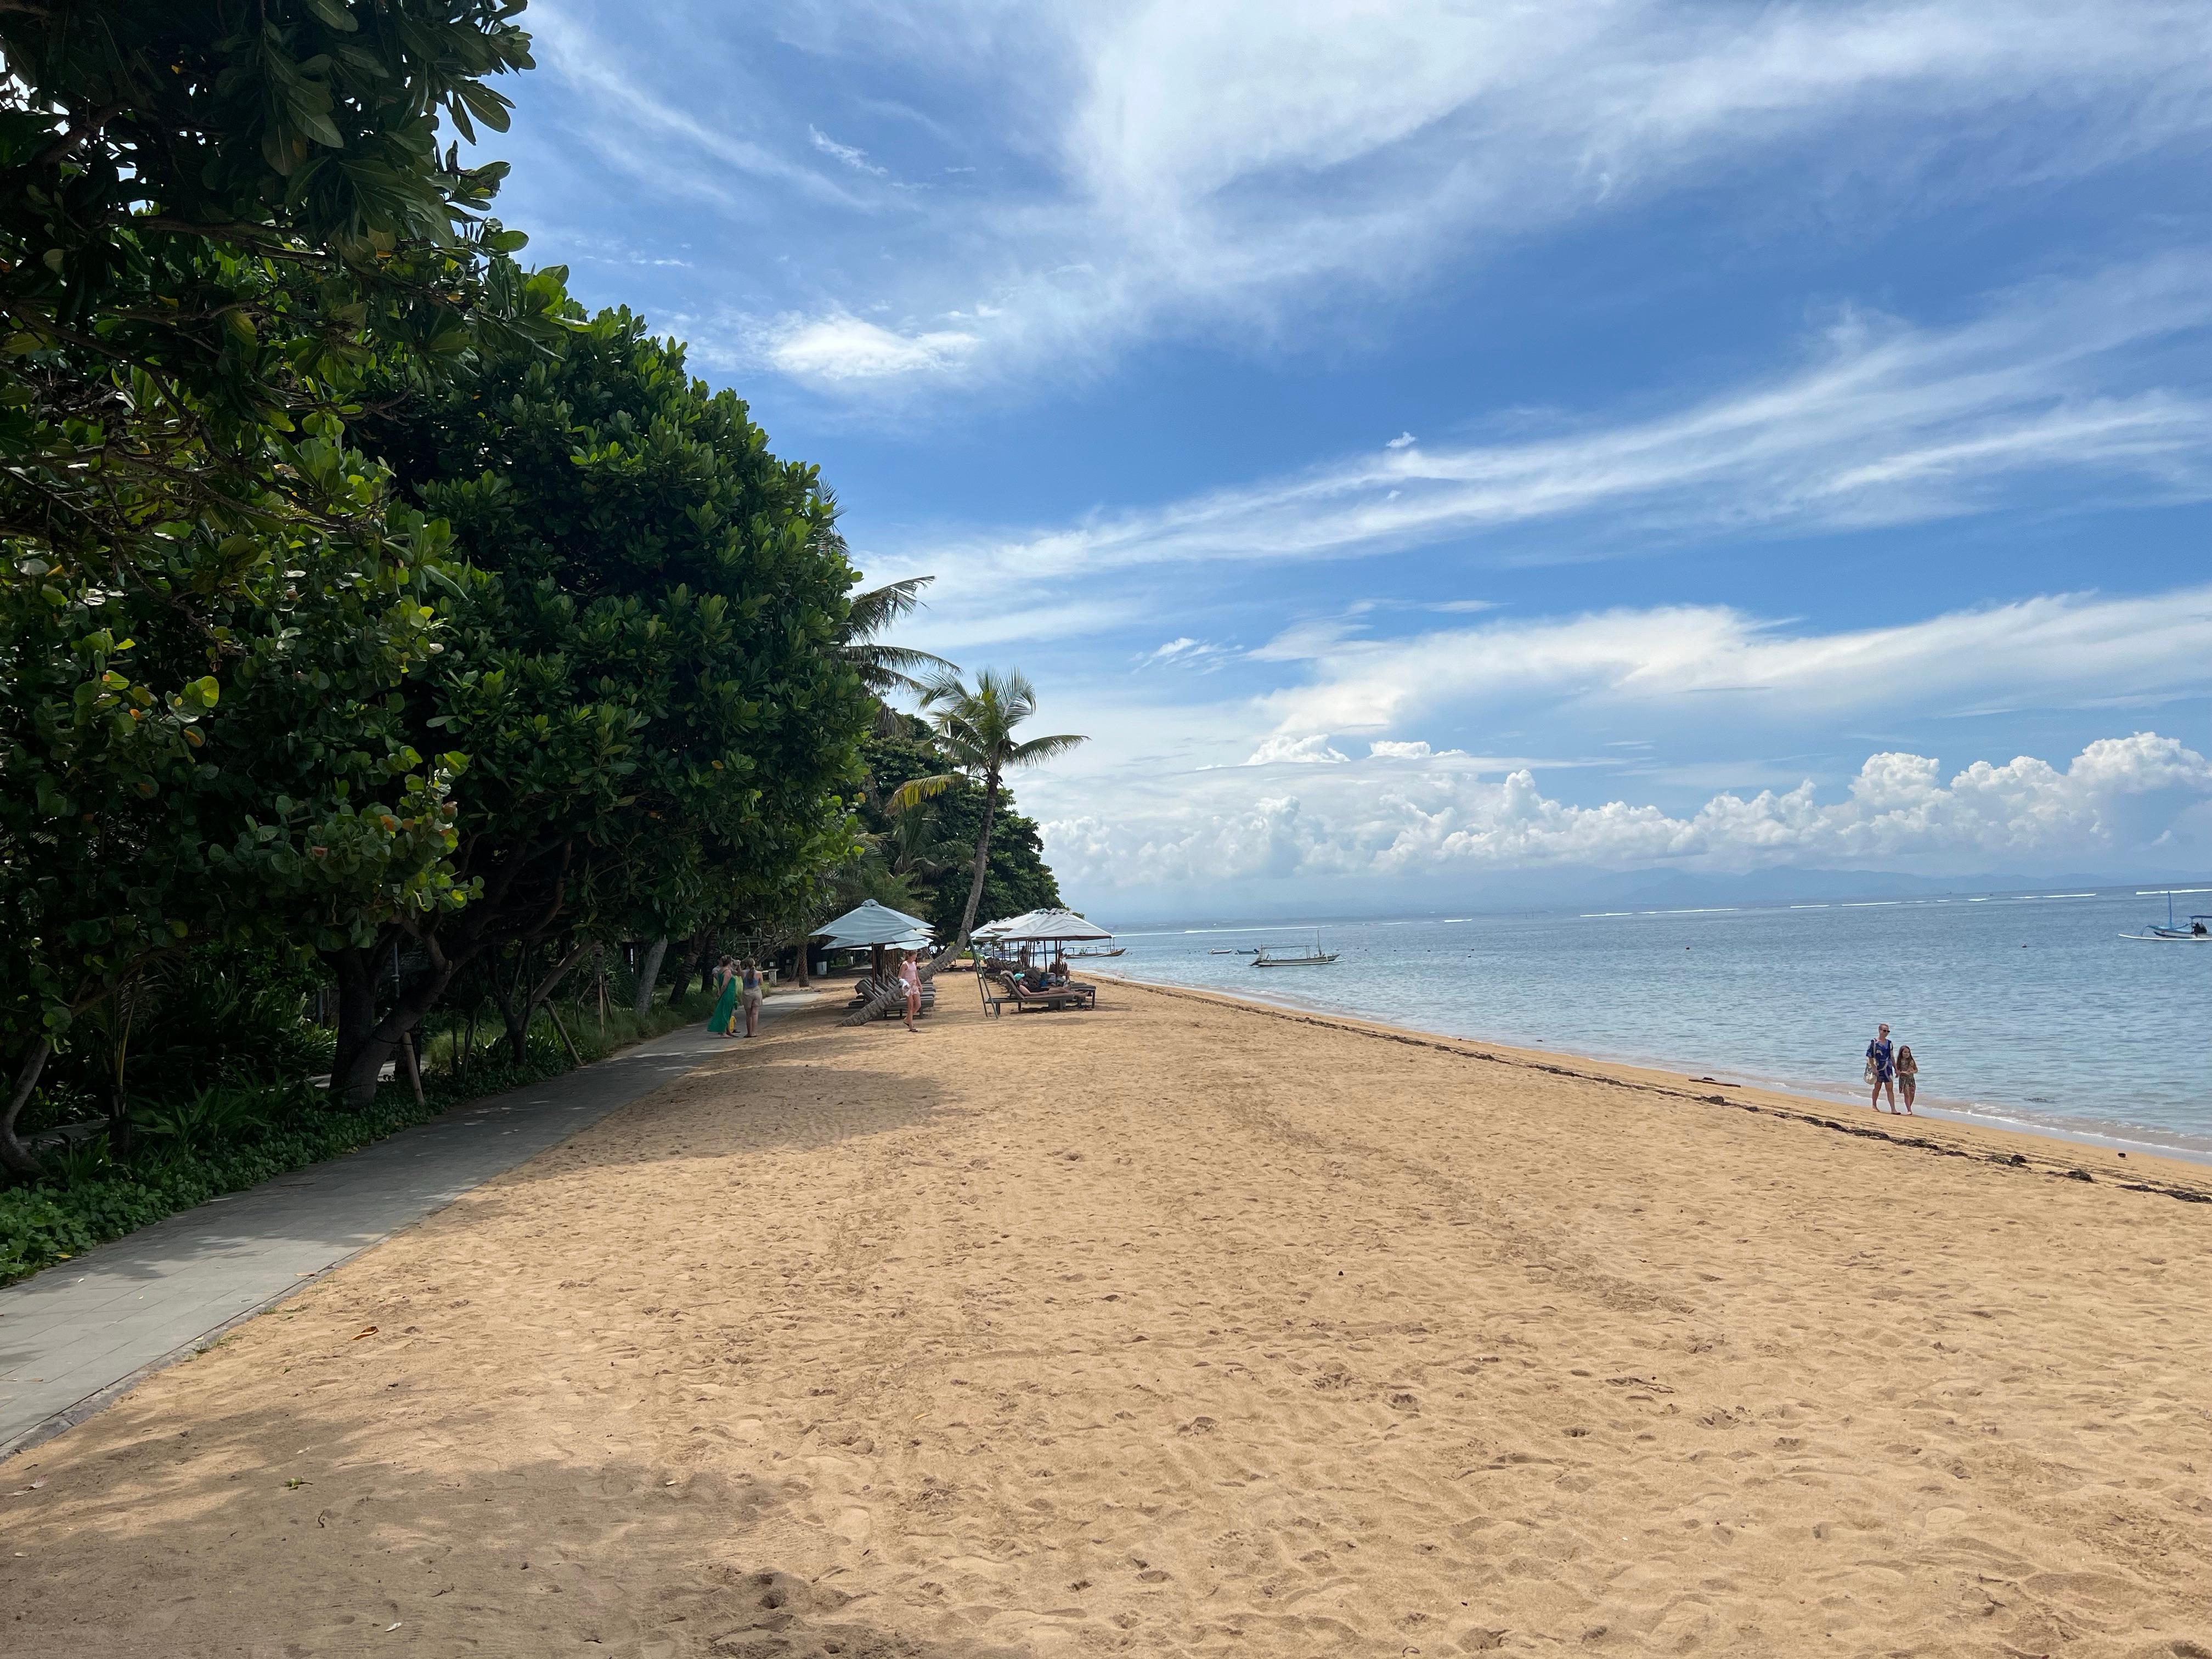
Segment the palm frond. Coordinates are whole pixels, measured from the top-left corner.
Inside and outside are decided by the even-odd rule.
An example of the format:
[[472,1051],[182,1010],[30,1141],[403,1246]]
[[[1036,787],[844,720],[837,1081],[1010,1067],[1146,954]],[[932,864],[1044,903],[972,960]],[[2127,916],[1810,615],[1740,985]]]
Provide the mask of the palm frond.
[[928,575],[906,579],[852,595],[848,624],[848,638],[855,643],[872,640],[895,622],[910,614],[921,605],[921,590],[934,580]]
[[888,809],[893,811],[902,811],[923,800],[943,793],[963,781],[963,775],[957,771],[910,779],[892,793],[887,803]]
[[1013,746],[1006,751],[1002,764],[1007,769],[1032,766],[1067,753],[1088,740],[1085,735],[1060,734],[1031,739]]

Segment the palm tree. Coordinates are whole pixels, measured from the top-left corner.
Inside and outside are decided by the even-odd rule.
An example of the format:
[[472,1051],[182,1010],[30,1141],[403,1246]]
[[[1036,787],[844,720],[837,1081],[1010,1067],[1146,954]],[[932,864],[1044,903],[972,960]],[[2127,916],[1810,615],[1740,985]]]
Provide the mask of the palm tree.
[[[937,678],[958,673],[957,665],[926,651],[884,643],[878,636],[921,605],[921,590],[935,579],[921,575],[851,595],[846,642],[839,649],[878,703],[878,730],[886,734],[896,726],[888,699],[900,690],[920,696],[928,688],[920,674]],[[843,538],[834,528],[818,532],[817,546],[843,556],[848,552]]]
[[890,807],[901,811],[965,780],[981,784],[985,796],[974,856],[970,887],[957,934],[939,959],[956,955],[968,941],[982,892],[996,809],[1005,773],[1035,765],[1069,751],[1088,738],[1079,735],[1057,735],[1017,741],[1015,730],[1035,713],[1036,699],[1031,683],[1017,670],[1000,673],[987,670],[979,674],[972,689],[949,674],[927,687],[921,704],[951,768],[945,772],[908,781],[890,798]]

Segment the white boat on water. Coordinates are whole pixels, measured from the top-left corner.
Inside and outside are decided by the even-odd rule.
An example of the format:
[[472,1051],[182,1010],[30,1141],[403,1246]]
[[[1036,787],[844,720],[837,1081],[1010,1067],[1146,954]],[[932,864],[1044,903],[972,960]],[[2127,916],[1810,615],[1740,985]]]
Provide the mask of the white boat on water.
[[1271,946],[1259,948],[1253,954],[1252,966],[1259,968],[1320,965],[1333,963],[1338,960],[1338,953],[1322,951],[1317,931],[1310,946],[1292,948]]
[[2163,926],[2150,923],[2142,933],[2119,934],[2121,939],[2140,942],[2182,942],[2212,943],[2212,915],[2200,914],[2190,915],[2185,926],[2178,922],[2173,911],[2172,893],[2168,892],[2169,921]]

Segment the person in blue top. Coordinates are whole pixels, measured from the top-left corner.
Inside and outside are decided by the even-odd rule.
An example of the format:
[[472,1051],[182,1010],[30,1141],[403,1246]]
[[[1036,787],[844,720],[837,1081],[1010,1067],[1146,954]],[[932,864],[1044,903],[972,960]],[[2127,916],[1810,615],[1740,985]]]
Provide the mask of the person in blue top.
[[1894,1085],[1895,1072],[1895,1056],[1888,1024],[1881,1024],[1875,1038],[1867,1048],[1867,1079],[1872,1085],[1871,1105],[1879,1112],[1883,1109],[1880,1102],[1885,1091],[1889,1094],[1889,1111],[1894,1115],[1898,1110]]

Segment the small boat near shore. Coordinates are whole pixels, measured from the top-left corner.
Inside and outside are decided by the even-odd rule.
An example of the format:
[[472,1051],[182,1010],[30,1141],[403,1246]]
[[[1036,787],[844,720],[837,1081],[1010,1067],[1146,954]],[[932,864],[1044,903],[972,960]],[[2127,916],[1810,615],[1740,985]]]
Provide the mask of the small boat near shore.
[[1281,947],[1260,947],[1253,954],[1252,966],[1258,968],[1328,965],[1338,961],[1339,953],[1323,951],[1317,931],[1310,945],[1294,949]]
[[2139,942],[2179,942],[2212,943],[2212,915],[2200,914],[2190,915],[2185,926],[2177,921],[2172,907],[2172,894],[2168,892],[2169,914],[2166,925],[2149,924],[2142,932],[2120,934],[2120,939]]

